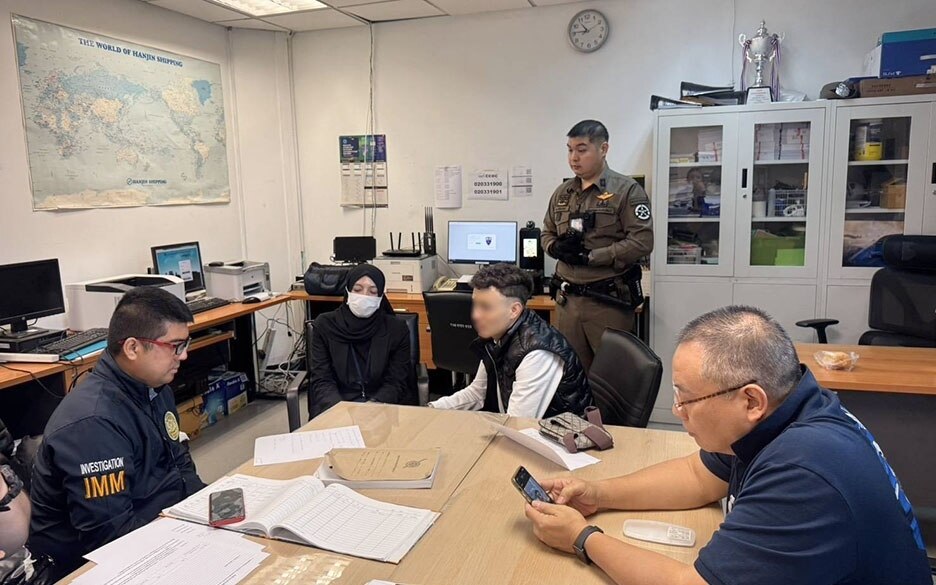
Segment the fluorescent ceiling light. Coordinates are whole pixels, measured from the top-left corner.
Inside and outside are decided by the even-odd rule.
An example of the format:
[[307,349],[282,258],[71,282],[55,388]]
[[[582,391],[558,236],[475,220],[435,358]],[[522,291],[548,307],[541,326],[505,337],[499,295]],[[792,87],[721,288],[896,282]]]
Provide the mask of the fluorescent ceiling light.
[[214,3],[228,7],[255,16],[264,16],[325,8],[328,6],[316,0],[213,0]]

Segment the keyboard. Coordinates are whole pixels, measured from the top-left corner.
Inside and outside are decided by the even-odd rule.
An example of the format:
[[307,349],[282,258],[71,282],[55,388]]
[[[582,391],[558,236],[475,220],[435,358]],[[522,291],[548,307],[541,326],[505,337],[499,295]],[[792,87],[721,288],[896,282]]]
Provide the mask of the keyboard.
[[230,301],[214,297],[206,297],[188,302],[186,304],[191,312],[195,314],[232,304]]
[[104,328],[94,328],[68,336],[60,340],[43,345],[35,349],[33,353],[46,354],[64,355],[94,344],[107,340],[108,329]]

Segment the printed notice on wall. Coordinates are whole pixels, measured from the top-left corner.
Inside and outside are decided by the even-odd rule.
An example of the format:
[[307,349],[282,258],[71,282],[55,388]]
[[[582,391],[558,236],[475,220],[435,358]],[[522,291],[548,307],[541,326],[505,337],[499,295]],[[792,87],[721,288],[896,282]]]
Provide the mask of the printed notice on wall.
[[386,135],[347,135],[339,137],[339,146],[341,181],[341,205],[352,207],[388,207],[388,177],[386,139]]
[[456,209],[462,207],[462,168],[459,164],[450,166],[439,166],[435,167],[434,181],[435,207],[441,209]]
[[476,200],[491,200],[495,201],[499,200],[506,201],[508,198],[508,181],[507,172],[502,169],[482,169],[474,172],[471,178],[472,182],[469,194],[469,199]]
[[510,177],[510,194],[511,198],[518,197],[529,197],[533,195],[533,175],[531,166],[515,166],[511,168]]

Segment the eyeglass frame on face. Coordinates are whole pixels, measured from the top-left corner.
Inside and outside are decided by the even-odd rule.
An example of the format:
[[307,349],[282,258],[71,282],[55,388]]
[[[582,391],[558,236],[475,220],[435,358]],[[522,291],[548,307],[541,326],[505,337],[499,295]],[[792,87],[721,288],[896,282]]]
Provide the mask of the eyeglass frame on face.
[[683,412],[686,405],[703,401],[712,398],[730,393],[744,388],[752,384],[757,384],[757,380],[751,380],[739,386],[719,391],[711,394],[696,398],[681,401],[677,401],[679,390],[675,385],[673,386],[674,396],[673,407],[679,412]]
[[175,356],[180,356],[190,348],[193,339],[189,337],[184,340],[176,342],[166,342],[147,338],[135,337],[138,341],[155,344],[156,345],[171,348],[173,351]]

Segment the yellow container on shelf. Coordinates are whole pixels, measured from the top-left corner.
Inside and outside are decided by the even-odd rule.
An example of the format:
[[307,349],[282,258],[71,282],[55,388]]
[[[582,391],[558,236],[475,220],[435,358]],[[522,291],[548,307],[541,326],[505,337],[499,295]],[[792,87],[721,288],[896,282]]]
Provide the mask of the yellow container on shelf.
[[857,161],[874,161],[881,160],[883,156],[882,128],[883,126],[881,119],[873,119],[871,120],[864,120],[855,127],[853,159]]

